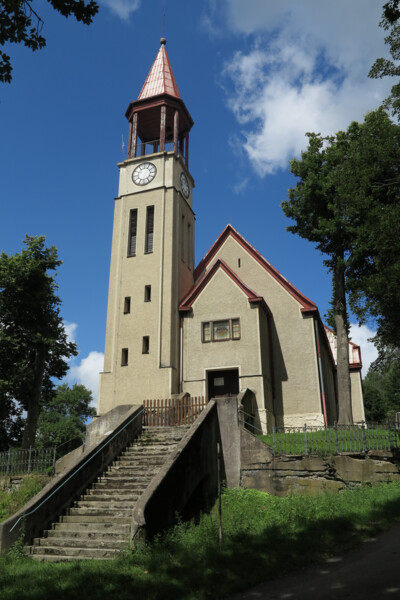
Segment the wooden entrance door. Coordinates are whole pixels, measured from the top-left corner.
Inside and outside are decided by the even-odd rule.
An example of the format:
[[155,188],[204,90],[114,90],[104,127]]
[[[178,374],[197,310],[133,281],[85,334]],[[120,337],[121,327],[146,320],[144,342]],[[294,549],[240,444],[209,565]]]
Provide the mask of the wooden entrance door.
[[223,370],[208,371],[208,397],[209,399],[217,397],[238,395],[239,391],[239,374],[238,369],[227,369]]

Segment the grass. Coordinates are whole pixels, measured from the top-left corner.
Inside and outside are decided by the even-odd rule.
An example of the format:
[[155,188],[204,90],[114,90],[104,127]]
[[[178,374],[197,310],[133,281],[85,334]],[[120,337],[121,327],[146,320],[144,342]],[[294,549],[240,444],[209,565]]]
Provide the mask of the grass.
[[10,492],[0,489],[0,522],[5,520],[15,513],[27,503],[29,499],[36,495],[49,481],[49,476],[35,474],[24,476],[21,485],[16,489]]
[[323,429],[315,431],[308,430],[305,435],[304,431],[281,432],[259,435],[257,437],[272,448],[278,453],[295,454],[299,455],[305,453],[305,444],[307,439],[307,445],[308,453],[320,454],[335,454],[339,452],[363,452],[365,443],[368,450],[390,450],[391,448],[400,446],[400,434],[399,430],[379,428],[365,428],[363,431],[361,428],[354,427],[347,429],[337,429],[337,440],[335,440],[335,432],[334,428]]
[[138,545],[133,552],[127,551],[121,558],[111,561],[88,561],[65,563],[37,563],[14,552],[0,558],[0,600],[72,600],[81,597],[84,589],[85,600],[95,600],[106,597],[110,600],[200,600],[210,598],[222,598],[229,593],[249,588],[259,581],[263,581],[352,547],[364,539],[393,524],[400,516],[400,481],[373,487],[364,487],[338,494],[326,494],[318,497],[294,496],[279,498],[253,490],[225,490],[223,497],[223,543],[221,549],[218,544],[218,522],[216,506],[209,515],[202,515],[198,523],[180,523],[168,532],[149,543]]

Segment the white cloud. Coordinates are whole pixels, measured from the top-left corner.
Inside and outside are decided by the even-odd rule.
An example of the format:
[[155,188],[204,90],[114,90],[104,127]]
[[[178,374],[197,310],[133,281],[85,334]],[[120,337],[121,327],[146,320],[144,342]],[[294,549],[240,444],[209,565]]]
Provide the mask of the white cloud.
[[224,18],[232,32],[250,37],[250,49],[235,53],[225,65],[224,76],[228,104],[240,125],[243,138],[242,145],[257,172],[262,176],[287,167],[289,159],[300,154],[307,144],[306,131],[313,131],[328,135],[346,128],[352,120],[362,120],[365,113],[377,107],[388,94],[392,82],[368,79],[367,74],[375,58],[385,53],[383,40],[384,34],[378,27],[381,5],[374,0],[337,0],[331,3],[318,0],[281,0],[279,4],[260,0],[226,0]]
[[76,342],[76,334],[78,326],[76,323],[70,323],[66,321],[64,321],[64,326],[67,337],[67,341],[70,342]]
[[97,408],[97,404],[99,381],[99,373],[103,370],[104,358],[104,354],[96,351],[91,351],[87,357],[81,359],[80,364],[76,365],[72,364],[66,377],[69,384],[78,383],[83,385],[92,391],[94,401],[93,405]]
[[368,341],[375,336],[376,332],[367,327],[366,325],[350,324],[350,337],[353,342],[361,347],[361,354],[363,366],[362,371],[362,376],[365,377],[370,365],[378,356],[378,352],[372,341]]
[[128,21],[130,17],[131,13],[135,12],[139,8],[141,0],[100,0],[101,4],[106,6],[113,12],[123,20]]

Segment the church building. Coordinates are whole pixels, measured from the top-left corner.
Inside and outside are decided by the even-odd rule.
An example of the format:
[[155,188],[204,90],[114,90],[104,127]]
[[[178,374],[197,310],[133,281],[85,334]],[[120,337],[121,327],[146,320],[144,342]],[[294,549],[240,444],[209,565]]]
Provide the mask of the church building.
[[[166,50],[166,40],[162,37],[160,48],[137,100],[130,103],[126,113],[129,124],[128,157],[120,165],[119,189],[115,204],[106,333],[104,371],[101,375],[98,413],[104,414],[118,405],[141,404],[146,399],[170,398],[183,393],[208,398],[236,394],[247,389],[253,392],[255,425],[266,432],[273,426],[331,425],[337,418],[336,369],[335,361],[336,341],[334,333],[322,323],[317,306],[286,279],[232,226],[228,224],[196,268],[194,262],[195,221],[193,207],[194,180],[189,170],[189,135],[193,121],[180,95]],[[361,379],[361,356],[359,346],[349,343],[353,421],[358,422],[364,419]]]

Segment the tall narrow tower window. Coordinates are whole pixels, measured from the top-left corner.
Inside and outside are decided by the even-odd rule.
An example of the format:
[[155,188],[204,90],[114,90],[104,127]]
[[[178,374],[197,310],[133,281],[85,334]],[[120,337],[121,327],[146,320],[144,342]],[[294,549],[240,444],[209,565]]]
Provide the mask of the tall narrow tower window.
[[128,248],[128,256],[135,256],[136,254],[137,227],[137,208],[130,211],[129,235]]
[[127,348],[123,348],[121,354],[121,366],[127,366],[128,364],[128,350]]
[[153,253],[153,247],[154,225],[154,206],[147,207],[146,224],[145,250],[145,253]]
[[124,314],[129,314],[131,309],[131,297],[125,297],[124,300]]
[[145,354],[149,354],[150,347],[149,342],[149,336],[143,336],[142,343],[142,353]]
[[151,285],[145,285],[144,300],[146,302],[150,302],[151,300]]

